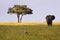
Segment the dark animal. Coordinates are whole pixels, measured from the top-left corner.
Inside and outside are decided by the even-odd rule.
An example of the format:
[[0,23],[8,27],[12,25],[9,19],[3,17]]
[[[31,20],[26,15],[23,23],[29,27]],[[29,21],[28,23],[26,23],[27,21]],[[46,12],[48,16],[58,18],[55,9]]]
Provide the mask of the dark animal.
[[46,19],[48,26],[52,26],[52,22],[55,18],[55,16],[53,15],[48,15],[47,14]]

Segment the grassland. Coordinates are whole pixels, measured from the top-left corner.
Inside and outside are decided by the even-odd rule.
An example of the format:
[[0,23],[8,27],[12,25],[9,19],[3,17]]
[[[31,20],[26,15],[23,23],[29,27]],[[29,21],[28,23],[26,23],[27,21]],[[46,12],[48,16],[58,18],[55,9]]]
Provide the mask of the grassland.
[[[47,23],[45,22],[24,22],[20,23],[16,22],[0,22],[0,25],[47,25]],[[60,25],[60,22],[53,22],[53,25]]]
[[[17,23],[7,23],[5,24],[1,23],[0,26],[0,40],[60,40],[60,25],[54,25],[51,27],[49,27],[45,25],[40,24],[39,26],[39,23],[35,24],[34,23],[27,25],[29,23],[26,24],[25,22],[25,25],[21,25],[24,23],[20,24],[22,23],[15,24]],[[33,25],[32,26],[32,24],[33,24]],[[38,25],[37,26],[37,24],[38,24]]]

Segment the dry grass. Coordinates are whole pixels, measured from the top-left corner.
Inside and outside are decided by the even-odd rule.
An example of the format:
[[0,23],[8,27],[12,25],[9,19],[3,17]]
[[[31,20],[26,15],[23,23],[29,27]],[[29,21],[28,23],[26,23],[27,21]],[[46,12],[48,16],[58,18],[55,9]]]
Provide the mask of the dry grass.
[[[50,27],[46,26],[34,25],[0,25],[0,40],[60,40],[60,26],[54,26]],[[10,24],[10,23],[9,22],[9,24]]]
[[[16,22],[0,22],[0,25],[47,25],[47,23],[45,22],[24,22],[20,23]],[[60,22],[53,22],[53,25],[60,25]]]
[[49,27],[44,25],[47,25],[46,22],[24,22],[20,23],[14,22],[0,22],[0,40],[60,40],[60,24],[59,22],[54,22],[53,25],[59,25],[59,26],[55,26]]

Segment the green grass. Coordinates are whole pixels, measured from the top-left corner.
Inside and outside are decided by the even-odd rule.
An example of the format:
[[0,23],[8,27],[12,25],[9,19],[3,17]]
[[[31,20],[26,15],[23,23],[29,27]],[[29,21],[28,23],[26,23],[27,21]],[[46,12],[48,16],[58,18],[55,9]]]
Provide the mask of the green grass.
[[54,26],[50,27],[46,26],[34,25],[14,25],[16,26],[12,25],[0,25],[0,40],[60,40],[60,26]]

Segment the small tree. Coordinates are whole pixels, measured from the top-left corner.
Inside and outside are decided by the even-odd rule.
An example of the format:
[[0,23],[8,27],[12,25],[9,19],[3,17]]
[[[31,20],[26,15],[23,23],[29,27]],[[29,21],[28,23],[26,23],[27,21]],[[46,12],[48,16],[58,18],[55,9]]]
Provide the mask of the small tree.
[[[23,15],[29,14],[33,14],[32,11],[32,9],[28,8],[27,5],[14,5],[13,7],[8,9],[8,14],[17,14],[18,22],[21,22]],[[20,18],[20,19],[19,20],[19,18]]]

